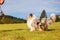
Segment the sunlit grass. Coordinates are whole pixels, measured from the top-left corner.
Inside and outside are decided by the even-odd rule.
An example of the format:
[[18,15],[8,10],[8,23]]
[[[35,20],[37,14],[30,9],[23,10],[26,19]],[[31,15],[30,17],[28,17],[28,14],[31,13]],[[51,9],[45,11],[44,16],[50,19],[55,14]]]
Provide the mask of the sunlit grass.
[[48,28],[50,29],[48,31],[42,32],[38,31],[38,30],[31,32],[29,30],[26,24],[27,23],[17,24],[0,24],[0,40],[60,40],[60,22],[55,22],[57,23],[53,23],[51,26],[50,24]]

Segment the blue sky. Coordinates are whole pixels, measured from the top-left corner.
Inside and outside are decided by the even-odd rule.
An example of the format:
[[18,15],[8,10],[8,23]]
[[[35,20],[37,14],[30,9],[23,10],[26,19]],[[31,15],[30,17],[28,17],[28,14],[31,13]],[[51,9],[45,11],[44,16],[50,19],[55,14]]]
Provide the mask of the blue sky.
[[34,14],[39,18],[41,13],[43,9],[45,9],[48,17],[50,17],[48,16],[52,13],[59,14],[60,16],[60,0],[5,0],[5,3],[1,6],[3,11],[6,15],[10,15],[20,18],[26,19],[26,17],[29,13],[33,13]]

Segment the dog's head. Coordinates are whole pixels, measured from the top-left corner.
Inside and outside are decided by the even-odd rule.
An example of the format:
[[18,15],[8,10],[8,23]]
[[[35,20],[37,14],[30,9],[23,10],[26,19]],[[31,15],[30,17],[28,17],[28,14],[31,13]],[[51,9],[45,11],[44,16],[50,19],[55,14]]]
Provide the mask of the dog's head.
[[27,17],[27,19],[31,19],[33,16],[32,12],[31,15],[30,13]]
[[30,13],[27,17],[27,19],[37,18],[36,17],[34,14]]

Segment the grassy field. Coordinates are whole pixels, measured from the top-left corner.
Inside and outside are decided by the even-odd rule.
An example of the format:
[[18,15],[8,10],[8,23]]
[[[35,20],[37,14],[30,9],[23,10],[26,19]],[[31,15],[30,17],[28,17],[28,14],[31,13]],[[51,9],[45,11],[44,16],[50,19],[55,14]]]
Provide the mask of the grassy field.
[[53,25],[49,25],[48,29],[49,27],[48,31],[42,32],[38,31],[38,30],[31,32],[29,30],[26,24],[25,23],[19,24],[0,24],[0,40],[60,40],[60,22],[56,22],[56,23],[51,24]]

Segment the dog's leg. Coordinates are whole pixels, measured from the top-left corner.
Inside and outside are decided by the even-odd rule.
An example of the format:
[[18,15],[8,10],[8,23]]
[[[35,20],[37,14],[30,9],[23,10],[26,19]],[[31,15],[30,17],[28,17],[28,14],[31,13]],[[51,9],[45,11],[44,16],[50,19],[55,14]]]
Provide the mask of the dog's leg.
[[48,28],[48,25],[45,25],[45,29],[47,32]]
[[32,26],[30,30],[31,32],[35,30],[34,26],[33,28]]
[[39,31],[44,31],[44,27],[43,26],[39,26]]
[[38,27],[39,31],[43,31],[42,28],[42,24],[40,23],[39,22]]
[[37,27],[37,26],[34,22],[33,24],[32,22],[30,31],[35,31]]
[[40,29],[39,27],[39,31],[42,31],[41,27]]

